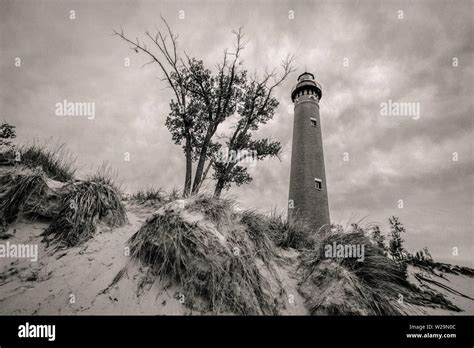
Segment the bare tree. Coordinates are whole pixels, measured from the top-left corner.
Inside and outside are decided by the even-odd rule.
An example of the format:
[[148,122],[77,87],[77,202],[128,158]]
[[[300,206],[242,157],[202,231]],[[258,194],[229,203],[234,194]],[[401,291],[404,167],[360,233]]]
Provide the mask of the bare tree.
[[[182,60],[178,53],[177,46],[177,42],[178,36],[174,34],[165,19],[160,17],[166,28],[166,35],[157,28],[154,36],[147,30],[145,34],[148,40],[152,42],[154,47],[158,50],[159,54],[148,48],[145,42],[141,42],[137,37],[134,41],[126,36],[122,28],[119,32],[114,30],[114,34],[118,36],[129,44],[136,53],[143,52],[152,59],[144,65],[154,63],[158,65],[165,77],[165,80],[172,89],[177,101],[171,100],[177,106],[182,124],[184,143],[184,149],[186,161],[185,182],[183,192],[184,197],[189,195],[191,189],[192,171],[192,138],[191,134],[192,120],[192,114],[188,112],[187,103],[188,90],[186,86],[186,80],[182,74],[183,68]],[[180,143],[181,139],[175,141]]]

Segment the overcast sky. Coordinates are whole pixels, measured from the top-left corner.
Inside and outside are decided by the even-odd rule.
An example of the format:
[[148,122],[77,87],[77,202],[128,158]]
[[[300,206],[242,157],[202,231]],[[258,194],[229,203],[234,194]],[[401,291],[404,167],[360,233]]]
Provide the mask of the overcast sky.
[[[406,245],[412,253],[427,245],[434,256],[440,260],[472,265],[472,234],[473,165],[472,156],[473,10],[471,1],[298,1],[188,1],[10,1],[0,0],[0,119],[16,125],[19,142],[30,142],[35,138],[65,142],[77,157],[80,173],[89,173],[106,160],[119,171],[119,179],[130,192],[151,185],[168,189],[184,184],[184,159],[180,147],[174,145],[164,123],[169,110],[170,91],[160,79],[159,69],[153,65],[141,66],[149,60],[134,53],[127,44],[111,34],[122,25],[126,35],[143,37],[146,28],[152,30],[162,14],[179,36],[179,46],[212,67],[221,59],[223,50],[232,47],[232,29],[243,26],[249,43],[243,54],[244,68],[261,73],[265,66],[276,67],[289,51],[296,56],[297,71],[274,94],[280,103],[275,118],[259,131],[259,136],[281,140],[284,150],[282,159],[259,163],[251,172],[254,183],[229,191],[245,206],[268,212],[274,209],[285,212],[288,195],[292,126],[290,91],[298,76],[305,68],[314,74],[324,88],[320,107],[331,218],[345,225],[365,217],[367,222],[378,222],[386,229],[388,217],[396,214],[407,228]],[[95,102],[96,119],[55,116],[55,104],[65,99],[74,102]],[[420,118],[381,116],[380,104],[388,101],[420,103]],[[124,152],[130,152],[131,162],[124,161]],[[459,256],[452,256],[453,247],[459,247]],[[21,58],[21,67],[15,67],[16,57]],[[129,68],[123,65],[127,56],[131,62]],[[75,11],[76,19],[69,19],[71,9]],[[453,161],[453,152],[458,152],[458,161]],[[343,161],[345,151],[349,156],[349,161]],[[405,206],[398,208],[400,198]]]

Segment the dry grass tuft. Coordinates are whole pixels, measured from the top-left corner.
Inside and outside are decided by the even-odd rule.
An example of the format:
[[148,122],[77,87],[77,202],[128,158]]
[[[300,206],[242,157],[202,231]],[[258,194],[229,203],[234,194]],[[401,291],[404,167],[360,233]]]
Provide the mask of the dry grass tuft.
[[148,187],[147,189],[138,191],[132,195],[131,199],[134,200],[140,204],[142,204],[148,202],[155,202],[160,203],[164,202],[166,197],[164,192],[161,188],[157,189],[153,187]]
[[46,241],[51,242],[60,246],[70,247],[79,245],[92,238],[96,230],[98,222],[103,222],[110,226],[122,226],[126,221],[126,212],[122,203],[121,194],[113,183],[112,178],[99,172],[88,180],[69,184],[64,189],[64,193],[61,202],[61,208],[57,215],[53,218],[51,225],[45,230],[44,235]]
[[39,171],[25,171],[16,174],[9,172],[0,177],[0,196],[1,200],[0,205],[0,222],[3,229],[10,224],[15,221],[23,206],[32,194],[42,194],[46,187],[44,175]]
[[[161,211],[151,217],[142,226],[131,238],[129,242],[132,260],[139,261],[149,267],[154,276],[170,280],[182,288],[186,304],[194,309],[197,304],[203,310],[216,314],[229,312],[241,315],[267,314],[274,315],[278,313],[279,302],[272,292],[275,283],[279,284],[274,275],[262,259],[261,249],[245,228],[234,221],[218,230],[212,222],[226,221],[229,214],[230,201],[200,196],[189,199],[185,204],[186,214],[197,212],[207,218],[193,222],[184,218],[180,211],[174,208],[164,206]],[[203,303],[196,304],[195,299],[204,299]]]
[[[300,283],[300,289],[307,301],[311,314],[342,315],[396,315],[405,314],[406,307],[402,303],[409,305],[438,305],[447,309],[453,309],[457,308],[439,294],[423,291],[408,282],[403,267],[384,255],[383,251],[373,244],[363,232],[353,232],[351,233],[332,233],[322,239],[315,249],[306,251],[302,254],[300,267],[303,272],[303,279]],[[325,245],[364,245],[364,261],[359,261],[355,258],[325,258]],[[400,304],[400,299],[404,300]]]
[[301,219],[296,219],[292,221],[289,221],[280,214],[273,213],[268,222],[269,232],[276,245],[282,248],[292,248],[300,250],[313,248],[315,241],[314,236],[318,233],[314,229],[310,227],[308,223]]
[[218,224],[224,221],[229,222],[232,218],[234,203],[231,199],[223,198],[216,198],[216,197],[204,194],[198,194],[188,199],[185,208],[192,212],[200,212],[204,214],[209,220]]
[[181,198],[182,196],[181,190],[179,188],[175,187],[173,187],[171,191],[170,191],[166,197],[166,201],[169,202],[171,202]]
[[31,145],[20,147],[19,151],[20,153],[20,162],[21,164],[31,168],[41,167],[47,176],[57,181],[65,182],[74,179],[75,169],[74,167],[76,160],[64,144],[56,145],[52,145],[46,142],[42,145],[36,142]]
[[265,260],[269,260],[276,257],[275,249],[275,245],[271,237],[273,232],[270,225],[268,217],[258,213],[253,210],[247,210],[240,214],[240,222],[245,228],[247,232],[250,237],[254,242],[257,247],[260,254]]

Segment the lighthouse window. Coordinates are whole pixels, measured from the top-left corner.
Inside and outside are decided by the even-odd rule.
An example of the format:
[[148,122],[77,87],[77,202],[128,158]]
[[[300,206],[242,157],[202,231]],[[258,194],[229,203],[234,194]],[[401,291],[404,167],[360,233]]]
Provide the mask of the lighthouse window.
[[317,120],[314,118],[310,118],[311,126],[316,127],[317,127]]
[[321,179],[315,178],[315,188],[319,190],[322,190],[322,181]]

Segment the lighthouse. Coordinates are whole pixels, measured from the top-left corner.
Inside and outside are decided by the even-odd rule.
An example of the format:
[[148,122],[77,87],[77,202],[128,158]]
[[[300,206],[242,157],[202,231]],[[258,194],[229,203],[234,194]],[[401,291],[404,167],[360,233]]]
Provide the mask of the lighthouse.
[[288,210],[288,217],[290,221],[297,218],[306,220],[314,229],[318,230],[322,227],[330,225],[330,219],[322,138],[319,105],[322,95],[321,86],[316,82],[313,74],[305,72],[298,77],[296,86],[291,90],[291,98],[294,105],[294,115],[292,149]]

